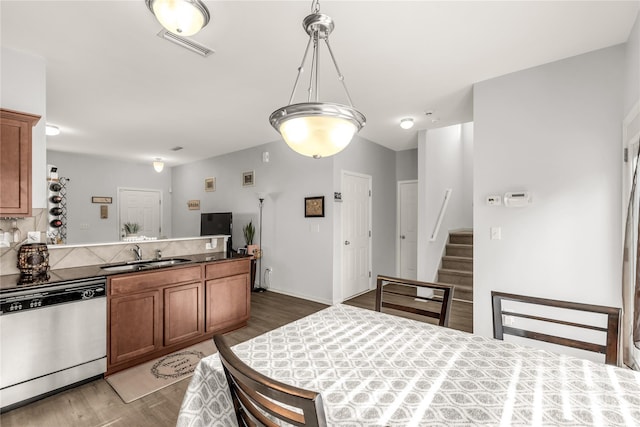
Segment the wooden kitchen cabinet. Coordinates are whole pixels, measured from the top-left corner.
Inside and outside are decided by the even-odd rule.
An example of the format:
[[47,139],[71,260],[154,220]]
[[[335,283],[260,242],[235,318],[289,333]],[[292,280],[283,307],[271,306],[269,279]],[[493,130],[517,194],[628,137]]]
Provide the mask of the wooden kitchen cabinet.
[[159,290],[152,290],[132,295],[113,298],[109,303],[110,311],[110,364],[120,363],[152,353],[162,347],[161,294]]
[[250,280],[250,258],[237,261],[224,263],[214,263],[205,265],[205,276],[206,308],[205,319],[206,325],[205,332],[207,333],[230,330],[234,327],[245,326],[250,316],[251,285]]
[[110,276],[107,283],[108,335],[107,375],[168,354],[210,338],[216,333],[229,331],[246,325],[250,315],[250,258],[241,258],[200,264],[193,264]]
[[213,332],[225,329],[237,324],[246,323],[250,316],[250,282],[248,274],[245,274],[206,281],[206,293],[207,297],[206,306],[206,332]]
[[167,346],[175,344],[188,339],[202,335],[204,328],[204,293],[201,281],[178,286],[169,287],[164,289],[164,345]]
[[32,171],[32,128],[39,122],[40,116],[0,108],[0,216],[17,217],[31,216],[32,212]]

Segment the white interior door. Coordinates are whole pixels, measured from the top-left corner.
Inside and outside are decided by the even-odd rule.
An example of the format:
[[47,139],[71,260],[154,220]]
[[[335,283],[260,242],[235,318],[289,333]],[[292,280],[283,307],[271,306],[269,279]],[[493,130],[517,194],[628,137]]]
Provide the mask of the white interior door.
[[342,296],[344,300],[369,290],[371,281],[371,176],[343,172],[342,181],[342,197],[343,201],[342,212]]
[[119,226],[121,231],[125,223],[130,222],[138,223],[140,227],[138,234],[147,237],[160,237],[161,233],[161,190],[126,189],[118,189],[119,215]]
[[399,241],[398,248],[398,274],[401,278],[417,280],[417,224],[418,202],[418,181],[400,181],[398,184],[398,237]]

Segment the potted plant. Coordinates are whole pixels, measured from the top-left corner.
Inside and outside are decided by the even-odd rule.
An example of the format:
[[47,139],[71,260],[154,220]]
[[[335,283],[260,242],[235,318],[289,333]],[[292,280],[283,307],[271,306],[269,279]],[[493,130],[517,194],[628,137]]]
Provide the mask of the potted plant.
[[255,235],[255,228],[251,221],[243,227],[243,232],[246,244],[248,254],[253,255],[258,246],[253,244],[253,240]]
[[127,222],[124,225],[125,234],[128,236],[133,236],[137,235],[138,231],[139,231],[140,227],[138,223]]

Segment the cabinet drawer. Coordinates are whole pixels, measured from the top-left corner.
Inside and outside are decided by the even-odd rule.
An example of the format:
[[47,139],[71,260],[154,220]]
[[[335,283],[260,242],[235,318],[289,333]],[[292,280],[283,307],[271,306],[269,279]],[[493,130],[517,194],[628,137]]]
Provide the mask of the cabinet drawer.
[[205,279],[212,279],[236,275],[243,274],[248,274],[250,271],[250,258],[234,261],[213,263],[205,265]]
[[164,269],[151,272],[151,271],[136,273],[113,277],[109,279],[109,295],[113,296],[134,293],[144,291],[151,288],[155,288],[166,285],[178,284],[182,282],[197,281],[201,280],[201,266],[191,266],[191,267]]

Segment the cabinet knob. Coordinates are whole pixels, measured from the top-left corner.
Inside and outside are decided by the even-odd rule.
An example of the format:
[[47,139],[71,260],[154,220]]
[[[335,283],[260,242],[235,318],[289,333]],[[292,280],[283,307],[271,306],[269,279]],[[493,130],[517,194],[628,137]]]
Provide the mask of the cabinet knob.
[[406,238],[405,235],[400,235],[401,240],[402,239],[405,239]]

